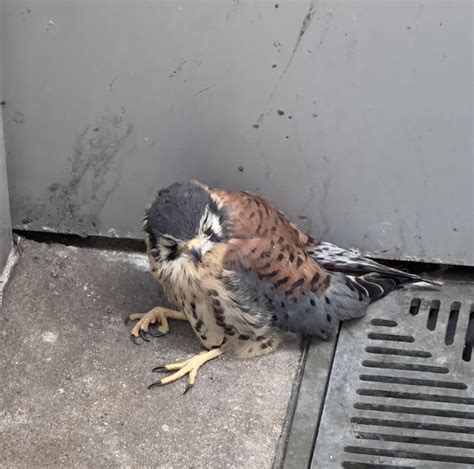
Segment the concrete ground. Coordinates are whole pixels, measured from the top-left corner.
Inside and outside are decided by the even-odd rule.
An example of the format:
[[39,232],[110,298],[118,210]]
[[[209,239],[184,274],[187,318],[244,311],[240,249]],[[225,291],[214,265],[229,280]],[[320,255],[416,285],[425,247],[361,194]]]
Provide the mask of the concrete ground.
[[2,345],[0,349],[0,468],[110,467],[171,468],[268,468],[272,465],[282,430],[300,355],[299,340],[291,341],[269,356],[246,361],[222,357],[205,365],[199,372],[196,386],[186,395],[182,394],[186,383],[182,380],[168,386],[147,390],[147,386],[158,377],[150,371],[153,367],[193,355],[201,349],[188,324],[172,322],[170,334],[137,347],[129,339],[129,329],[122,321],[128,313],[144,311],[164,303],[160,290],[149,274],[145,255],[43,244],[23,239],[20,244],[20,257],[6,290],[0,318]]

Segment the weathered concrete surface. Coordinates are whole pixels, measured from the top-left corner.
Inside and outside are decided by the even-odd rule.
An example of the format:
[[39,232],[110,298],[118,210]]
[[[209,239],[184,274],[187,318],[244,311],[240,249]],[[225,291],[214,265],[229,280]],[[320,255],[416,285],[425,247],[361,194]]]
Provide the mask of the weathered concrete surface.
[[43,244],[22,240],[21,256],[6,291],[0,322],[2,345],[0,349],[0,466],[5,468],[56,467],[259,468],[271,467],[283,422],[299,357],[298,342],[289,343],[270,356],[248,361],[239,361],[224,357],[207,364],[201,369],[196,386],[183,396],[184,381],[147,391],[146,386],[157,377],[150,372],[154,366],[187,357],[199,351],[199,346],[187,324],[172,322],[170,334],[138,347],[131,343],[123,319],[128,313],[145,310],[163,302],[160,292],[147,270],[145,257],[141,255]]

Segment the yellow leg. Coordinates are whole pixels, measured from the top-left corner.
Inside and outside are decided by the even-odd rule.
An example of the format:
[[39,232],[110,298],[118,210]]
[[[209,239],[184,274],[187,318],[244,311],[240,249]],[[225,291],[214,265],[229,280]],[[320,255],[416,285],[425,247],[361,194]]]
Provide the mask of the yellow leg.
[[131,336],[144,338],[144,333],[148,333],[150,324],[154,324],[158,321],[161,325],[157,328],[161,335],[169,333],[169,328],[168,319],[183,320],[187,320],[186,316],[181,312],[167,308],[161,307],[156,307],[145,313],[136,313],[128,316],[128,320],[134,321],[138,320],[131,332]]
[[222,349],[219,348],[208,351],[202,352],[189,359],[179,363],[175,363],[157,367],[152,371],[176,371],[176,372],[151,384],[149,388],[156,386],[162,386],[175,381],[183,377],[187,374],[189,375],[188,379],[188,383],[184,392],[185,393],[194,385],[196,378],[198,369],[205,363],[219,356],[225,352]]

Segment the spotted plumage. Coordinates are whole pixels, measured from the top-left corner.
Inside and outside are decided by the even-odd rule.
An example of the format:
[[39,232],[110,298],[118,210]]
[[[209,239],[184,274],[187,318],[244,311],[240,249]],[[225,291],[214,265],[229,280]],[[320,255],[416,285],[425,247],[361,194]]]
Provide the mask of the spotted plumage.
[[[376,262],[325,242],[317,243],[289,220],[285,214],[261,197],[244,192],[230,192],[218,189],[211,189],[197,182],[176,184],[161,190],[147,211],[143,226],[152,271],[168,297],[180,310],[179,319],[188,319],[202,345],[209,350],[219,350],[208,356],[212,358],[223,352],[239,357],[250,357],[268,353],[276,348],[281,341],[285,331],[326,338],[337,329],[340,321],[360,317],[365,314],[368,305],[398,287],[406,284],[424,281],[418,276],[386,267]],[[141,319],[147,323],[162,320],[156,316]],[[136,325],[134,336],[146,329]],[[157,384],[164,384],[175,379],[162,378]],[[169,371],[178,369],[170,365]]]

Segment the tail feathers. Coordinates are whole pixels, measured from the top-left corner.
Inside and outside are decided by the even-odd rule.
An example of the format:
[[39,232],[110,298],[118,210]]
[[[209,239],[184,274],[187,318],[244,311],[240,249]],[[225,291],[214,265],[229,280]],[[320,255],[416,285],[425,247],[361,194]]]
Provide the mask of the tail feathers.
[[[319,264],[330,271],[367,274],[360,277],[351,277],[354,278],[363,278],[372,285],[383,283],[390,279],[396,282],[396,287],[406,284],[427,284],[438,287],[443,284],[432,280],[425,279],[415,274],[388,267],[373,260],[360,255],[357,251],[344,249],[330,243],[322,242],[307,249],[308,254]],[[375,277],[374,274],[380,274]]]

